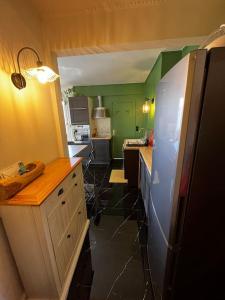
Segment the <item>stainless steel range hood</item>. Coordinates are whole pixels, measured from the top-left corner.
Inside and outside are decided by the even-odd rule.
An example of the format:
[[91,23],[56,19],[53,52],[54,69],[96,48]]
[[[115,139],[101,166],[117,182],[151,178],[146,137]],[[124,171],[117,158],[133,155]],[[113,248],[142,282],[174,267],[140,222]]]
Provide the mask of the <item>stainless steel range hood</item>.
[[102,105],[102,96],[98,96],[97,99],[98,97],[98,106],[93,109],[92,116],[94,119],[101,118],[105,118],[109,117],[108,110],[104,107]]

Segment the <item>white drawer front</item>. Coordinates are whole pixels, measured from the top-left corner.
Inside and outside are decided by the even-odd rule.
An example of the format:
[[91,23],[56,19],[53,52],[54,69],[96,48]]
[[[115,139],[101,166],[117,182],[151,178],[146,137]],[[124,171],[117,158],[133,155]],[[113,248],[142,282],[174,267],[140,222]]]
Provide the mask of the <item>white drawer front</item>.
[[80,203],[77,213],[77,219],[78,217],[77,221],[79,234],[81,234],[83,230],[87,220],[86,205],[84,201],[82,200]]
[[57,204],[47,218],[49,226],[51,236],[53,244],[53,247],[57,246],[60,242],[66,230],[67,230],[75,211],[77,211],[79,203],[83,197],[82,184],[81,177],[76,179],[76,181],[64,197],[60,200],[56,199],[57,203]]
[[79,180],[83,181],[82,167],[81,162],[62,182],[49,196],[44,202],[42,205],[44,209],[46,216],[48,216],[54,209],[57,205],[58,201],[55,200],[63,201],[64,196],[66,195],[71,188],[73,186],[77,183],[81,181]]
[[78,237],[77,215],[77,213],[75,213],[71,221],[71,223],[62,239],[60,243],[56,248],[55,246],[55,253],[57,266],[61,282],[63,283],[66,277],[69,268],[71,263],[71,260],[76,249],[76,248],[78,241],[77,237]]
[[84,193],[83,175],[82,170],[82,166],[80,163],[63,181],[44,202],[41,209],[45,218],[46,218],[52,243],[54,253],[56,260],[56,264],[62,286],[63,285],[69,268],[71,260],[76,249],[80,236],[81,232],[83,229],[84,219],[86,222],[86,209]]
[[76,182],[76,180],[82,177],[83,178],[82,168],[82,164],[81,163],[66,177],[68,178],[68,182],[70,186]]

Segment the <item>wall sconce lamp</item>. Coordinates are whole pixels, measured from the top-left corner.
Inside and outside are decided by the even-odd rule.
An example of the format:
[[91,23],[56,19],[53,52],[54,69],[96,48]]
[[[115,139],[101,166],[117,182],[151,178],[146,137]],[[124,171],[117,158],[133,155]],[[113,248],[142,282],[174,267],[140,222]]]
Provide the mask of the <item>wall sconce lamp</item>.
[[29,50],[33,52],[36,55],[37,59],[37,65],[36,67],[25,70],[25,73],[31,77],[35,77],[39,82],[43,84],[48,82],[52,82],[59,78],[59,75],[55,73],[52,69],[46,66],[44,66],[40,59],[39,55],[36,50],[30,47],[24,47],[19,50],[19,51],[17,55],[17,59],[18,71],[20,72],[16,73],[16,72],[11,75],[11,79],[13,83],[18,89],[22,89],[26,87],[26,81],[24,77],[21,72],[20,61],[20,57],[21,53],[25,50]]
[[144,113],[148,113],[150,110],[150,106],[148,102],[149,101],[145,101],[145,102],[142,107],[143,114]]
[[155,99],[154,98],[150,99],[151,98],[146,98],[146,100],[142,107],[143,113],[149,113],[150,111],[150,105],[154,103]]

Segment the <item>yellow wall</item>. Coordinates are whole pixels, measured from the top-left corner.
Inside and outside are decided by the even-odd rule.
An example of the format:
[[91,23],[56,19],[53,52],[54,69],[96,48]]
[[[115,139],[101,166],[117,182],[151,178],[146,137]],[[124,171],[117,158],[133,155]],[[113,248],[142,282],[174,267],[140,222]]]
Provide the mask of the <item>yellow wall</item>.
[[[43,57],[45,53],[42,44],[42,35],[40,29],[40,21],[32,7],[29,7],[29,1],[13,0],[0,0],[0,169],[13,163],[19,160],[32,160],[39,159],[45,162],[48,162],[56,158],[60,153],[58,137],[59,137],[59,123],[57,119],[57,109],[56,100],[52,96],[49,85],[42,85],[32,80],[27,80],[27,88],[19,91],[15,88],[11,82],[10,77],[15,68],[15,61],[16,55],[19,49],[24,46],[31,46],[38,50]],[[20,300],[23,293],[23,290],[14,261],[12,258],[8,243],[0,219],[0,299],[9,300]],[[22,63],[23,66],[28,66],[34,63],[35,60],[31,53],[26,59],[23,56]]]
[[[47,162],[56,158],[59,154],[57,141],[55,121],[53,115],[53,105],[49,85],[42,85],[32,80],[27,80],[27,88],[20,90],[16,89],[11,82],[10,77],[15,68],[14,64],[16,59],[16,55],[19,49],[24,46],[31,46],[38,50],[43,57],[42,38],[40,30],[40,21],[33,10],[23,1],[11,0],[1,0],[0,15],[0,107],[0,168],[19,160],[30,160],[39,159]],[[28,66],[36,61],[33,54],[26,53],[30,55],[25,60],[26,52],[22,57],[22,66]]]

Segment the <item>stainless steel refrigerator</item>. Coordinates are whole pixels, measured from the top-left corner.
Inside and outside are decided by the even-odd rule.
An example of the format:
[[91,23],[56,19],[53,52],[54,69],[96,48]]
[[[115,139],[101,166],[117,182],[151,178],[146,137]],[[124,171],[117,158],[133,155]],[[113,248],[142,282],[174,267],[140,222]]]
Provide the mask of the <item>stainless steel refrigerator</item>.
[[148,246],[150,269],[155,299],[192,300],[219,300],[225,299],[225,48],[214,48],[209,51],[205,50],[197,50],[188,55],[177,64],[161,79],[157,90],[154,133],[153,159],[150,194],[149,211],[149,227]]

